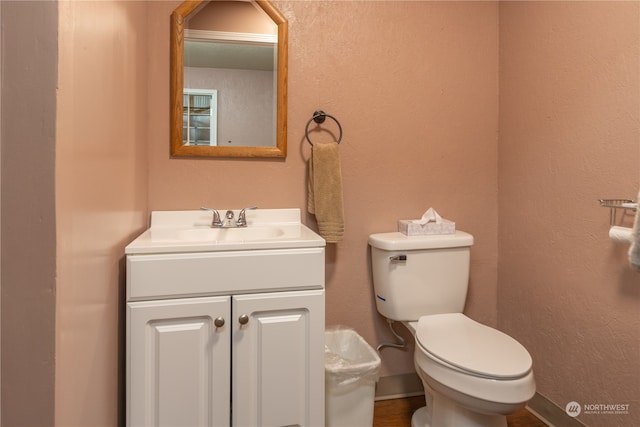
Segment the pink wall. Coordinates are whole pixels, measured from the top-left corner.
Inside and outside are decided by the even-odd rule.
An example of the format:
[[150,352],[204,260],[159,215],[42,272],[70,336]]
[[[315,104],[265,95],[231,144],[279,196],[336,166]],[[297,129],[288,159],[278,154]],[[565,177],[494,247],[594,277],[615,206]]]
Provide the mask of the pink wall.
[[[626,261],[627,245],[616,244],[608,239],[609,211],[598,206],[597,198],[636,197],[640,173],[640,2],[501,2],[500,15],[499,274],[498,303],[499,327],[521,341],[533,355],[538,391],[562,408],[571,400],[583,404],[630,404],[629,415],[580,415],[580,419],[590,426],[640,426],[640,276],[630,270]],[[631,216],[624,223],[631,226]]]
[[[322,109],[340,120],[344,130],[341,154],[344,189],[346,228],[344,241],[327,248],[326,287],[327,323],[353,326],[372,344],[391,338],[385,321],[376,313],[369,270],[367,238],[370,233],[395,230],[397,220],[418,217],[431,206],[476,237],[468,313],[481,321],[496,325],[497,259],[497,218],[498,16],[496,3],[418,2],[358,2],[293,1],[275,3],[289,20],[289,61],[288,156],[285,161],[169,159],[168,91],[157,90],[151,94],[150,114],[158,125],[150,129],[149,161],[150,173],[149,202],[152,210],[197,208],[204,205],[224,209],[256,205],[263,208],[303,207],[304,221],[314,227],[313,218],[306,216],[306,163],[311,149],[304,139],[304,127],[315,109]],[[177,2],[160,2],[149,13],[150,32],[158,36],[149,53],[153,69],[151,87],[168,87],[168,16]],[[408,351],[384,350],[382,375],[413,372],[412,347]]]
[[277,34],[277,27],[265,12],[257,7],[255,3],[232,1],[219,1],[211,2],[203,7],[192,17],[185,22],[185,27],[191,29],[196,29],[218,31],[271,34]]
[[1,2],[2,15],[1,29],[2,33],[2,144],[1,269],[2,293],[1,412],[3,426],[48,426],[54,423],[55,313],[56,253],[54,176],[55,178],[55,155],[57,64],[57,16],[55,3],[17,2]]
[[147,219],[147,64],[145,57],[147,44],[146,15],[147,5],[143,2],[103,2],[59,1],[59,78],[56,161],[56,200],[57,260],[55,421],[57,426],[117,426],[124,413],[124,246],[146,227]]

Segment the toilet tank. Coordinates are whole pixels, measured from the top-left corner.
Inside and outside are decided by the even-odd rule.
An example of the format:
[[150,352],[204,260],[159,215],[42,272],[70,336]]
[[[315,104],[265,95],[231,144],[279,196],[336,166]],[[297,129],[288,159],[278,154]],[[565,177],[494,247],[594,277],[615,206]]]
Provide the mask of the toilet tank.
[[369,238],[375,299],[378,312],[387,318],[399,321],[410,321],[419,319],[422,315],[463,312],[468,286],[470,258],[470,248],[473,244],[473,235],[457,230],[455,234],[443,235],[408,236],[398,232],[371,234]]

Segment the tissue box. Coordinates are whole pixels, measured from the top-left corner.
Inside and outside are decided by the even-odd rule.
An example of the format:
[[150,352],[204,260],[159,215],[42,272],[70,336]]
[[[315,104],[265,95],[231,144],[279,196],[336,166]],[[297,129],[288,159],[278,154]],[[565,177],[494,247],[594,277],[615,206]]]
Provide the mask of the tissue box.
[[408,236],[427,235],[454,234],[456,230],[455,222],[444,219],[443,218],[440,223],[432,222],[428,222],[425,224],[414,223],[413,220],[398,220],[398,231]]

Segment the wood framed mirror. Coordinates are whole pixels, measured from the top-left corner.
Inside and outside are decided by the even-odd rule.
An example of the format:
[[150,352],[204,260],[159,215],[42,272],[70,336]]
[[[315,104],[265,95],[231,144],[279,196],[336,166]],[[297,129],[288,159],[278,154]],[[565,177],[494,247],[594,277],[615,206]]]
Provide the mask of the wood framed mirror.
[[[286,158],[288,42],[288,22],[269,0],[194,0],[181,3],[171,14],[170,57],[170,150],[173,157],[207,157]],[[256,26],[262,25],[263,31],[255,30]],[[260,19],[265,21],[261,24],[254,23]]]

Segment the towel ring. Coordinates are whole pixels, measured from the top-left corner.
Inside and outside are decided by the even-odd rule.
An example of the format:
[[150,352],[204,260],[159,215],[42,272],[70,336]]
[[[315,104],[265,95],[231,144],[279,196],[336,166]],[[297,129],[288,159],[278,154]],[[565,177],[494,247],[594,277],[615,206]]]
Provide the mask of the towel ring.
[[317,124],[323,123],[327,117],[332,119],[337,125],[339,130],[339,137],[336,143],[340,144],[342,137],[343,131],[342,133],[342,128],[338,120],[334,117],[330,115],[325,113],[321,110],[316,110],[313,114],[312,118],[307,122],[305,129],[305,136],[309,144],[312,146],[314,146],[309,137],[309,126],[313,120]]

